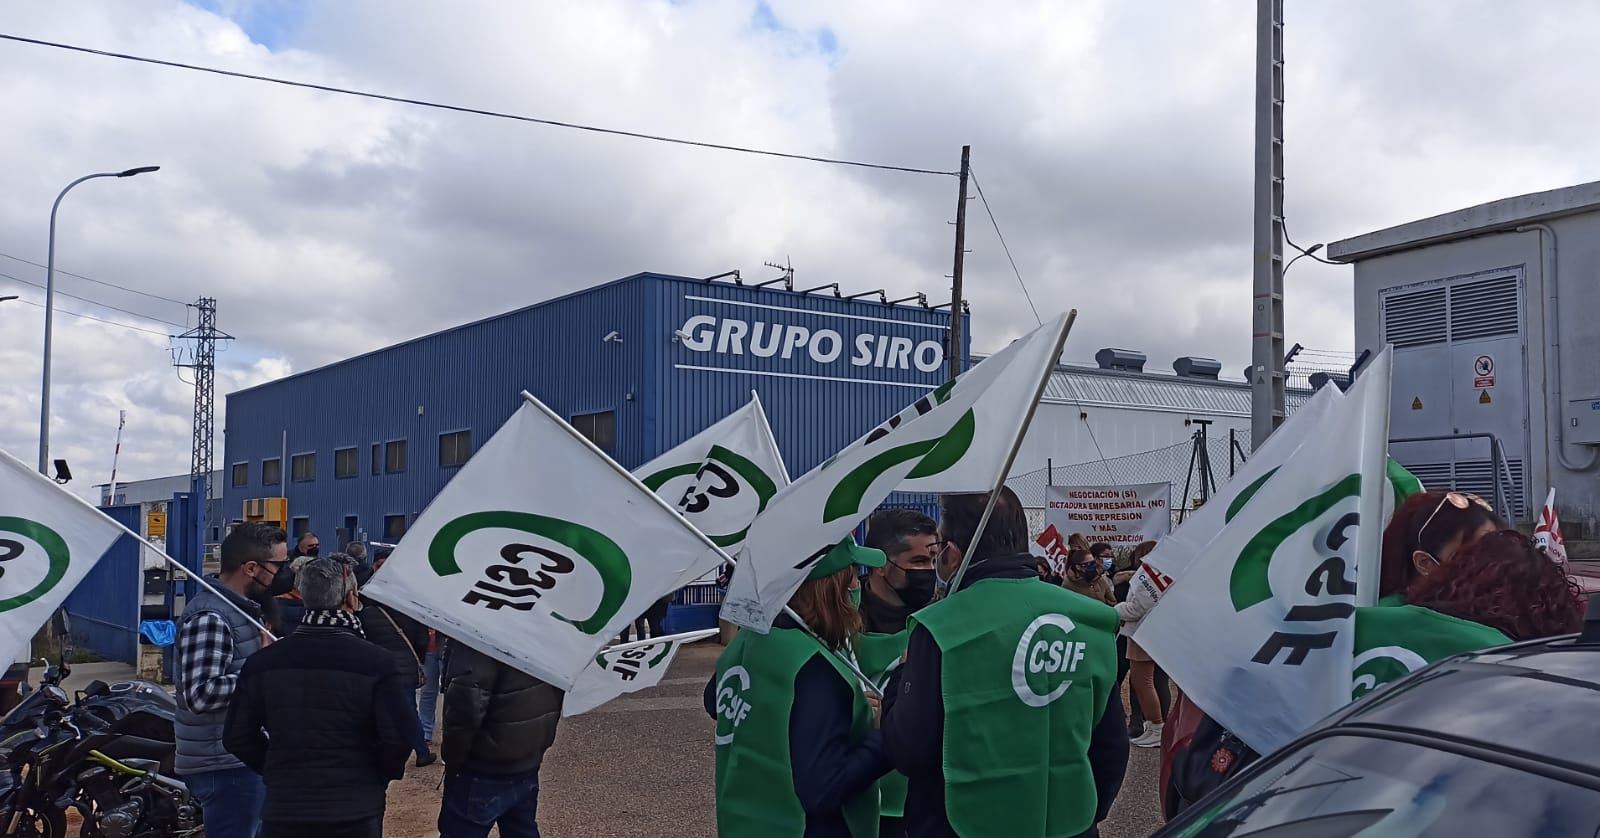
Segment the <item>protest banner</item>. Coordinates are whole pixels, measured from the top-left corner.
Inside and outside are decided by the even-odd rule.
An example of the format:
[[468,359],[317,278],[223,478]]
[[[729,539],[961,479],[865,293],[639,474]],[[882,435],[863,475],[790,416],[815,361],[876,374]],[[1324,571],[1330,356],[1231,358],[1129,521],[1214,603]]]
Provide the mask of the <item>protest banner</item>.
[[1151,610],[1135,634],[1136,639],[1200,707],[1260,753],[1274,750],[1350,699],[1354,653],[1353,618],[1356,606],[1375,599],[1384,509],[1394,497],[1386,456],[1393,351],[1382,352],[1334,409],[1320,418],[1303,444],[1246,495],[1222,529]]
[[1056,363],[1073,315],[1062,315],[989,357],[953,381],[940,386],[782,490],[750,527],[724,602],[722,619],[765,633],[813,566],[895,489],[953,492],[989,492],[1004,478],[1046,378]]
[[605,644],[654,602],[727,561],[726,555],[673,507],[628,473],[533,396],[523,392],[523,404],[432,501],[364,589],[368,596],[504,663],[567,690]]
[[1143,542],[1156,540],[1171,530],[1171,483],[1094,486],[1051,486],[1047,488],[1046,526],[1067,535],[1078,533],[1091,543],[1104,542],[1119,550],[1133,547]]
[[1555,504],[1555,488],[1551,487],[1533,534],[1533,539],[1536,545],[1544,549],[1548,556],[1564,566],[1568,559],[1559,519]]

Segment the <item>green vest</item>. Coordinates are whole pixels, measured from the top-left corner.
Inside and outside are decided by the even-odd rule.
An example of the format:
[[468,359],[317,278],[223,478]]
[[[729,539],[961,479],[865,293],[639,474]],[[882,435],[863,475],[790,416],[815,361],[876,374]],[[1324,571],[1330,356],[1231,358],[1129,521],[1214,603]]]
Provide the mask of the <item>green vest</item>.
[[1104,712],[1116,675],[1115,636],[1120,622],[1113,608],[1036,579],[985,579],[916,613],[911,621],[928,629],[942,653],[943,736],[946,812],[954,832],[967,838],[1027,836],[1076,836],[1092,826],[1098,801],[1088,753],[1092,732]]
[[[898,663],[906,651],[911,630],[907,629],[893,634],[865,633],[858,636],[855,645],[857,663],[865,674],[882,687],[892,666]],[[903,817],[908,783],[908,778],[897,771],[892,771],[879,780],[881,815],[887,817]]]
[[[714,702],[715,713],[717,833],[724,838],[797,838],[804,833],[806,815],[795,793],[789,742],[789,727],[796,675],[813,656],[822,655],[854,690],[852,738],[857,743],[872,730],[871,714],[852,673],[816,640],[799,629],[773,628],[767,635],[741,630],[721,655],[717,663]],[[875,785],[844,805],[843,814],[854,838],[875,838],[878,828],[878,793]]]
[[1357,608],[1355,623],[1352,699],[1359,698],[1383,685],[1404,677],[1411,672],[1445,657],[1511,643],[1510,637],[1489,626],[1453,617],[1419,606],[1409,605],[1381,606]]

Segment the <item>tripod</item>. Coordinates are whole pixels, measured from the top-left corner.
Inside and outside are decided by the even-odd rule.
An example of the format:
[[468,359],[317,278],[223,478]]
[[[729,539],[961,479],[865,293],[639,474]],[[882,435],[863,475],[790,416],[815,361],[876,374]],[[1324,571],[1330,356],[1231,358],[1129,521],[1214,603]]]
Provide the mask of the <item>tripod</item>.
[[1179,524],[1183,522],[1189,507],[1193,485],[1198,469],[1200,499],[1196,506],[1203,505],[1216,490],[1217,486],[1210,460],[1208,442],[1208,428],[1213,420],[1193,419],[1192,424],[1199,426],[1192,435],[1191,455],[1187,471],[1182,505],[1179,511]]

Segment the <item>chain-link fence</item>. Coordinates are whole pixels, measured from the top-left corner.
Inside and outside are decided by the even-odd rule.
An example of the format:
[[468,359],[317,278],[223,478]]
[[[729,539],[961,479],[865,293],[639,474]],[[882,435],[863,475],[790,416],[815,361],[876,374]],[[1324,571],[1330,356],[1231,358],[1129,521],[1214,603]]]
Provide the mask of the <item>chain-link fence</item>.
[[[1027,511],[1031,532],[1044,530],[1044,512],[1048,486],[1098,486],[1165,482],[1172,484],[1172,504],[1173,526],[1177,525],[1185,512],[1194,509],[1206,494],[1222,486],[1242,463],[1250,447],[1250,433],[1241,429],[1232,433],[1208,434],[1205,441],[1214,485],[1202,491],[1202,460],[1196,438],[1166,447],[1119,457],[1064,465],[1051,465],[1011,476],[1006,483],[1018,496]],[[1187,486],[1188,498],[1182,497]]]

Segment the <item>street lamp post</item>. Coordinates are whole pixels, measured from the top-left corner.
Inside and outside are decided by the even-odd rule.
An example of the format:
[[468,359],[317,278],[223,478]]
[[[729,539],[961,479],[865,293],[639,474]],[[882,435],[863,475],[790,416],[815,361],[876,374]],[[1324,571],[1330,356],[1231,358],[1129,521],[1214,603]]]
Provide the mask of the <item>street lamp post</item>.
[[57,212],[62,201],[69,191],[82,182],[93,179],[110,177],[123,178],[158,171],[160,166],[143,166],[116,172],[95,173],[78,178],[67,185],[58,195],[52,207],[50,216],[46,290],[40,432],[38,459],[38,471],[48,476],[51,358],[53,314],[55,236]]

